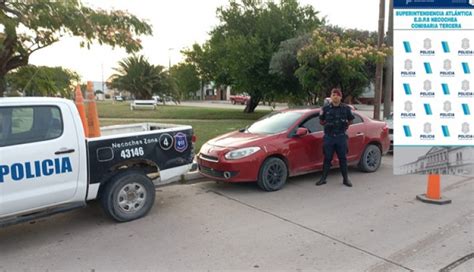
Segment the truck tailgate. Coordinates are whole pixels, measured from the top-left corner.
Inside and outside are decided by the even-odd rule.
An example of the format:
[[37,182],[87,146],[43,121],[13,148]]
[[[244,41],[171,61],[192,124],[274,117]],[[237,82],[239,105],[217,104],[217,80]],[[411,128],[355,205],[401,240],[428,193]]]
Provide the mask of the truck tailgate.
[[126,134],[110,135],[97,138],[87,139],[88,156],[89,178],[90,184],[100,183],[108,179],[117,169],[121,168],[125,165],[130,166],[140,166],[149,165],[145,169],[149,172],[156,172],[156,168],[161,172],[162,171],[193,164],[194,150],[192,141],[193,133],[192,127],[188,126],[173,126],[175,127],[163,128],[149,131],[131,132]]

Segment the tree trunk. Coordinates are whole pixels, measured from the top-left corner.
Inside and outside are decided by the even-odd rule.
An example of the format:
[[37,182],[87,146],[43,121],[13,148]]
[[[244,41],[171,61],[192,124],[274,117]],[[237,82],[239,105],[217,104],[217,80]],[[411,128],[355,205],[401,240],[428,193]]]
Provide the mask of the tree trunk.
[[6,73],[4,73],[0,72],[0,98],[3,97],[6,91],[6,86],[7,88],[6,81]]
[[261,99],[261,97],[255,96],[251,96],[246,105],[245,110],[244,108],[244,113],[253,113],[258,105]]

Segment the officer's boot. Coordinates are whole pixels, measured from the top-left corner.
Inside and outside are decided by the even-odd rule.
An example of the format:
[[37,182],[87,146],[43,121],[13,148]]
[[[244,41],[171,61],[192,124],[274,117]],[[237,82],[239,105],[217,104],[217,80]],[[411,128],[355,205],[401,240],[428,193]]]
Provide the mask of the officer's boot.
[[347,165],[343,165],[345,166],[341,166],[340,171],[341,169],[341,173],[343,177],[343,184],[349,187],[352,187],[352,184],[349,178],[348,177],[348,170]]
[[327,183],[326,180],[328,174],[330,169],[330,165],[328,165],[324,164],[323,171],[322,175],[320,179],[315,185],[318,186],[323,185]]

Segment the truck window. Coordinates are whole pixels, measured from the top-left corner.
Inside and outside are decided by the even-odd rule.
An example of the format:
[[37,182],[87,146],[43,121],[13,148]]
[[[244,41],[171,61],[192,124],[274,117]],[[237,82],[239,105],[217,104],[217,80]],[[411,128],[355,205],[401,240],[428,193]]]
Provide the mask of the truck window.
[[61,113],[59,108],[54,106],[35,106],[31,107],[8,107],[0,108],[0,119],[1,123],[0,130],[0,147],[5,146],[22,144],[49,140],[60,137],[63,132],[63,123]]
[[13,135],[17,135],[21,133],[25,133],[26,132],[31,131],[33,124],[33,108],[29,108],[26,107],[22,108],[16,108],[12,110],[12,126],[11,130]]

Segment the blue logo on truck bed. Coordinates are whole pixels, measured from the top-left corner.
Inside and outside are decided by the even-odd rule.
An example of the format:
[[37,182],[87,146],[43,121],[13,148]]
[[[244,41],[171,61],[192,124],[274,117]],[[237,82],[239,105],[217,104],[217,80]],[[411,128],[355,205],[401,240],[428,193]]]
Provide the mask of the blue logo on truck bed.
[[186,135],[183,133],[179,132],[174,136],[175,140],[175,150],[179,152],[183,152],[187,149],[188,145]]
[[26,179],[38,178],[44,176],[49,176],[57,174],[61,174],[73,171],[71,162],[69,157],[64,157],[62,158],[48,159],[41,161],[28,162],[20,163],[14,163],[10,165],[4,165],[0,164],[0,183],[3,183],[6,177],[10,177],[14,181],[18,181]]

